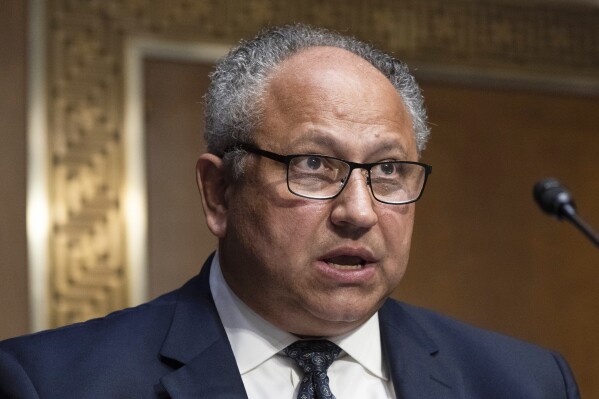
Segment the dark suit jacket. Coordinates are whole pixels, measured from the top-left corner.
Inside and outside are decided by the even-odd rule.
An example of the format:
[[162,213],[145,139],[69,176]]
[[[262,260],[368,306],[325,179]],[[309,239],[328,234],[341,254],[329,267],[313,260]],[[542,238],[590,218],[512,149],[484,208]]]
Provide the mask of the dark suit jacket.
[[[141,306],[117,312],[104,318],[6,341],[0,343],[0,398],[78,398],[246,398],[245,392],[229,342],[216,310],[209,288],[209,259],[201,273],[179,289]],[[383,350],[387,355],[398,399],[571,399],[579,397],[573,377],[565,361],[558,354],[493,333],[474,328],[429,311],[388,300],[379,312]]]

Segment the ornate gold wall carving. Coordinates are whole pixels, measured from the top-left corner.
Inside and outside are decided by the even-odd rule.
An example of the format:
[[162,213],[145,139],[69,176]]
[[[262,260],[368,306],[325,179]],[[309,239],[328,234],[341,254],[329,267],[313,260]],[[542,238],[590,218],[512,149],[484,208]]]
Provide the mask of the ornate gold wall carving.
[[49,300],[49,323],[55,326],[102,315],[128,305],[126,254],[122,200],[123,180],[123,66],[124,42],[127,37],[144,35],[189,41],[236,43],[240,37],[250,37],[263,25],[302,22],[325,26],[353,34],[380,46],[409,62],[523,72],[532,75],[547,74],[560,77],[585,77],[595,82],[599,81],[599,7],[536,3],[442,0],[352,0],[307,1],[247,0],[49,0],[46,11],[47,31],[48,130],[51,158],[50,176],[52,223]]

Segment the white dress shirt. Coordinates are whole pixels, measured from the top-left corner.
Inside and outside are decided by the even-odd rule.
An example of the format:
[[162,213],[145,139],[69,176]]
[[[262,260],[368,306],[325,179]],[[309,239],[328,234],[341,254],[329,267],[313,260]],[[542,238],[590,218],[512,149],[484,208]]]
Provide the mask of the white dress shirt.
[[[218,251],[213,258],[210,274],[210,287],[218,313],[223,324],[234,354],[249,399],[296,399],[299,383],[303,373],[294,361],[283,354],[282,350],[299,338],[276,327],[262,318],[238,298],[227,285],[220,268]],[[327,371],[330,387],[337,399],[349,399],[353,398],[368,399],[395,398],[393,386],[381,348],[378,314],[374,314],[366,323],[349,333],[339,336],[326,338],[339,346],[343,350]]]

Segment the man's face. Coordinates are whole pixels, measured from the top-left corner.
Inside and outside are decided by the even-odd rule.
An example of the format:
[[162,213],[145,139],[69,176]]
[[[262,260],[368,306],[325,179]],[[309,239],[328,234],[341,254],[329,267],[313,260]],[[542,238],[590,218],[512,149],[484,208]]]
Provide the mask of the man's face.
[[[299,335],[328,336],[342,334],[358,326],[374,314],[399,283],[405,271],[408,259],[414,215],[414,204],[392,205],[377,202],[372,196],[363,169],[354,170],[343,192],[335,199],[319,200],[302,198],[290,193],[287,187],[285,165],[260,156],[248,155],[243,178],[227,189],[226,228],[220,232],[220,250],[223,275],[235,294],[265,319],[283,329]],[[342,49],[319,47],[304,51],[283,62],[273,74],[267,88],[262,122],[255,135],[255,144],[263,149],[281,154],[324,154],[356,162],[374,162],[386,160],[418,160],[412,123],[401,99],[387,79],[367,62]]]

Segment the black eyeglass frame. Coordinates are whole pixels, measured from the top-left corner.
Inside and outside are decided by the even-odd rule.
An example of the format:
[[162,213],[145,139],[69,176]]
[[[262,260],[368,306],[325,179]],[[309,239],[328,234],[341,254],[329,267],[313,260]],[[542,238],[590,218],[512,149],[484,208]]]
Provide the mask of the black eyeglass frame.
[[[330,156],[318,154],[297,154],[283,155],[275,153],[262,149],[250,144],[238,144],[226,150],[225,153],[231,152],[237,150],[241,150],[268,158],[286,165],[286,179],[288,190],[293,194],[305,198],[319,200],[333,199],[340,195],[344,189],[354,169],[363,169],[368,172],[367,179],[367,183],[374,198],[379,202],[392,205],[403,205],[415,202],[421,198],[429,176],[432,172],[432,166],[424,163],[412,161],[388,161],[369,163],[362,163],[354,162]],[[350,168],[346,178],[341,188],[335,195],[322,197],[312,197],[298,193],[292,190],[289,184],[289,166],[293,158],[312,156],[335,160],[347,164]],[[424,179],[422,186],[418,195],[415,199],[402,202],[391,202],[380,200],[374,192],[371,183],[370,175],[372,167],[388,163],[393,163],[417,165],[423,167],[425,172]]]

